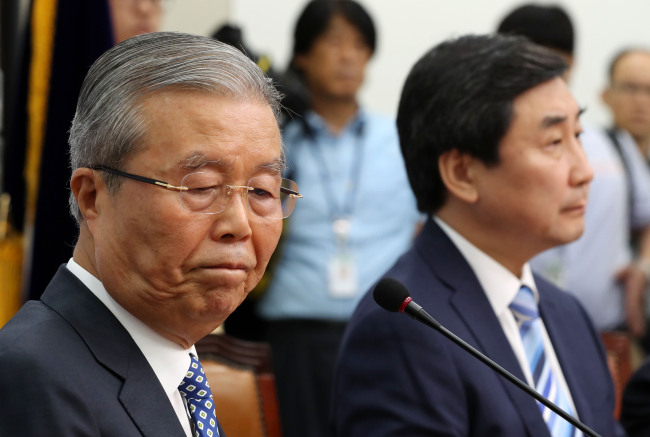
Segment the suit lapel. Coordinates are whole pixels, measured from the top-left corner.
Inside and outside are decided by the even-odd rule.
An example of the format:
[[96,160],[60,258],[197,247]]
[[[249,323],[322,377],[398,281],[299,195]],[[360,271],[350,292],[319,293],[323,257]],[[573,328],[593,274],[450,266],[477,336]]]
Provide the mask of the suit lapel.
[[185,436],[184,432],[164,390],[156,378],[150,366],[145,367],[139,364],[139,359],[129,360],[137,365],[129,365],[128,373],[119,396],[120,401],[144,436],[176,435]]
[[118,397],[127,412],[144,436],[151,437],[163,435],[185,437],[184,431],[166,394],[146,359],[128,333],[108,309],[65,266],[61,266],[43,295],[41,300],[66,319],[82,338],[99,363],[124,380],[122,389]]
[[[462,338],[525,383],[525,376],[496,316],[475,274],[460,252],[444,232],[433,220],[430,219],[422,233],[428,232],[426,240],[419,249],[437,277],[452,290],[450,303],[457,316],[471,334],[471,338]],[[522,421],[533,435],[537,435],[541,432],[549,432],[540,414],[536,402],[532,402],[529,395],[499,374],[499,380],[511,401],[516,406]]]

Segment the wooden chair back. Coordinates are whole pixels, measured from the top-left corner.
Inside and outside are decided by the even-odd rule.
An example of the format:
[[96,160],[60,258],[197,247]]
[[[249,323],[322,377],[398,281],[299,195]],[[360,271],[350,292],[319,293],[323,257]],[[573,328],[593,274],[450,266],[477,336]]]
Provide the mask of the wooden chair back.
[[245,341],[223,334],[210,334],[198,342],[195,346],[212,390],[218,419],[227,436],[244,437],[281,437],[281,431],[274,376],[272,372],[270,346],[266,343]]
[[616,405],[614,413],[615,418],[618,420],[620,416],[622,397],[623,390],[632,373],[632,361],[630,343],[629,337],[627,333],[615,331],[601,332],[601,337],[606,350],[608,363],[614,384],[616,397]]

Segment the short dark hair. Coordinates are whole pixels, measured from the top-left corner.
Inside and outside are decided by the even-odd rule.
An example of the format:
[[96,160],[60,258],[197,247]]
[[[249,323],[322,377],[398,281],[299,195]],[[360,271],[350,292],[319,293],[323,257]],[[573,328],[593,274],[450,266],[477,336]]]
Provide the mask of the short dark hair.
[[521,37],[500,35],[481,36],[469,35],[441,43],[426,53],[414,66],[407,77],[400,99],[397,120],[400,143],[410,183],[416,197],[419,211],[432,214],[444,204],[446,193],[438,168],[439,156],[453,149],[470,155],[489,165],[499,164],[499,144],[509,128],[513,117],[513,101],[520,94],[540,84],[562,75],[568,66],[558,55]]
[[374,53],[376,45],[376,31],[372,19],[365,9],[357,2],[350,0],[312,0],[306,6],[298,18],[294,32],[293,58],[297,55],[309,53],[316,39],[324,33],[333,16],[340,15],[357,29],[361,33],[368,48]]
[[650,54],[650,49],[639,47],[627,47],[617,52],[610,62],[608,71],[610,83],[612,81],[614,72],[619,62],[625,57],[630,54],[635,53],[643,53]]
[[562,51],[574,55],[574,29],[568,13],[561,7],[557,5],[539,5],[530,3],[520,6],[509,13],[502,21],[498,28],[498,33],[525,36],[535,43],[547,47]]

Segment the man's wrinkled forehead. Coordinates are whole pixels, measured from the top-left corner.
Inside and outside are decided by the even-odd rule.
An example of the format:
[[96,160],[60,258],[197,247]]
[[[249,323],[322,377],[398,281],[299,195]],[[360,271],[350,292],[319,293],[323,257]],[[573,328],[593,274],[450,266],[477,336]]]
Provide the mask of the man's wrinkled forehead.
[[[201,169],[206,167],[210,167],[224,173],[228,173],[233,169],[239,158],[237,157],[233,158],[225,157],[210,156],[202,151],[194,151],[187,154],[178,164],[179,169],[185,172]],[[270,161],[260,163],[255,166],[254,172],[269,172],[275,174],[282,175],[286,165],[284,158],[282,156]]]

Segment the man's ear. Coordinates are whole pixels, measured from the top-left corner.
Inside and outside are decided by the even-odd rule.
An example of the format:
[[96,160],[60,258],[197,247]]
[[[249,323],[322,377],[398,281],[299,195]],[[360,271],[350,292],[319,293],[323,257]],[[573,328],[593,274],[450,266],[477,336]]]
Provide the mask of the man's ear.
[[438,164],[440,175],[442,180],[450,194],[467,203],[475,203],[479,197],[479,191],[477,187],[477,182],[475,168],[479,161],[468,154],[459,152],[457,149],[453,149],[439,156]]
[[89,168],[82,167],[73,172],[70,183],[71,190],[76,200],[84,220],[92,234],[94,234],[94,229],[100,210],[98,206],[98,187],[105,187],[103,180],[99,173]]

